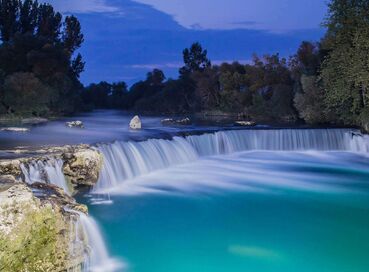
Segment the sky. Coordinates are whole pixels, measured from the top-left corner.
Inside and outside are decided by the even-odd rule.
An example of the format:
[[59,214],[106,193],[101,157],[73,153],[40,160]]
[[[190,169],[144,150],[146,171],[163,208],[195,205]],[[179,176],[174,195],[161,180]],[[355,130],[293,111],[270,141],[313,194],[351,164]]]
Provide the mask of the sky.
[[178,69],[182,64],[182,50],[195,42],[200,42],[208,51],[208,55],[214,64],[237,60],[243,63],[249,62],[254,52],[260,55],[271,53],[279,53],[283,56],[288,56],[294,53],[302,40],[314,41],[319,40],[325,32],[321,25],[326,13],[326,0],[140,0],[48,0],[56,9],[66,15],[73,14],[78,17],[82,25],[82,30],[85,35],[85,42],[80,50],[86,62],[86,69],[81,78],[83,83],[87,84],[104,80],[109,82],[124,81],[130,84],[145,78],[147,72],[155,68],[163,69],[167,77],[175,78],[178,74]]

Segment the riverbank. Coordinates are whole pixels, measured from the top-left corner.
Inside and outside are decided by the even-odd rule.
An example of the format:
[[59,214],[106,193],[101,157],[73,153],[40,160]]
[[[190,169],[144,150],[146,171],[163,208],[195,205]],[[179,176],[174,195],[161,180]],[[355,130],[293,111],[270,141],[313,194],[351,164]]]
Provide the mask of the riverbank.
[[[0,160],[0,270],[5,272],[22,271],[85,271],[88,261],[85,257],[90,255],[91,247],[88,235],[80,222],[82,214],[88,215],[87,206],[77,203],[72,196],[84,188],[92,186],[96,183],[102,164],[102,158],[99,152],[86,145],[51,148],[42,155],[35,157],[27,157],[14,160]],[[58,171],[56,163],[63,162]]]

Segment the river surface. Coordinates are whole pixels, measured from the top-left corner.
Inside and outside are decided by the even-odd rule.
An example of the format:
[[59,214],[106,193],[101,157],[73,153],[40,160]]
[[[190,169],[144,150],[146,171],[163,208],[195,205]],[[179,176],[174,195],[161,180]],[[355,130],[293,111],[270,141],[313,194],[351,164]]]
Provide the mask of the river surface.
[[[140,132],[130,132],[123,123],[129,122],[129,116],[107,119],[106,111],[86,117],[87,131],[78,131],[79,137],[83,134],[87,142],[107,142],[96,146],[104,155],[104,165],[98,183],[92,191],[78,199],[88,205],[90,214],[98,223],[108,251],[114,260],[125,264],[114,271],[155,272],[248,272],[284,272],[288,271],[317,272],[368,272],[369,267],[369,137],[349,129],[303,129],[233,130],[210,133],[214,128],[165,128],[160,125],[160,118],[151,117],[143,121],[148,128]],[[204,130],[199,136],[173,137],[168,135],[179,135],[181,130],[197,132]],[[43,127],[45,141],[49,141],[47,131]]]
[[[5,156],[5,152],[17,149],[23,150],[36,149],[49,146],[57,146],[71,144],[93,144],[101,142],[111,142],[117,140],[141,140],[149,138],[159,138],[168,137],[182,131],[215,130],[222,128],[216,126],[212,127],[196,126],[171,127],[163,126],[160,121],[165,117],[145,116],[141,116],[143,129],[135,131],[129,128],[129,123],[135,114],[111,110],[100,110],[68,118],[63,118],[34,126],[26,125],[8,125],[6,126],[29,128],[29,132],[20,133],[18,132],[0,131],[0,155]],[[84,129],[66,127],[66,122],[78,120],[84,122]],[[0,127],[6,127],[5,124]]]

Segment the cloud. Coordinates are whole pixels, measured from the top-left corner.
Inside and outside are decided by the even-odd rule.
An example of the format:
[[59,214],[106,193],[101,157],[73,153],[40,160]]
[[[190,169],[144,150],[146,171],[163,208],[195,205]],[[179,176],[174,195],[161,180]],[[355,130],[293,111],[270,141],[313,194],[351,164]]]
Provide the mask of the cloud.
[[65,13],[119,13],[120,9],[119,8],[112,5],[109,5],[106,0],[62,0],[64,1],[58,0],[50,0],[46,1],[43,1],[53,5],[57,11]]
[[224,30],[235,29],[244,29],[265,30],[273,32],[278,32],[299,30],[306,29],[314,29],[319,28],[326,12],[326,0],[311,0],[307,1],[285,0],[281,0],[277,1],[273,0],[226,0],[204,0],[200,1],[196,0],[172,0],[168,1],[160,0],[133,0],[133,1],[149,5],[160,11],[169,14],[181,25],[189,29],[199,30],[210,29],[220,29]]

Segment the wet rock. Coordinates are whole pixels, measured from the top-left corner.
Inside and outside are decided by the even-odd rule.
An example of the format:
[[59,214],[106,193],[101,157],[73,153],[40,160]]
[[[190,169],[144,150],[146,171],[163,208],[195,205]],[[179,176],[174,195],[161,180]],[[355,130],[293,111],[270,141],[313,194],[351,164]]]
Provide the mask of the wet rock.
[[23,124],[32,125],[36,125],[40,124],[47,123],[49,120],[45,118],[35,117],[33,118],[26,118],[21,120],[22,125]]
[[138,117],[140,116],[134,116],[130,122],[129,126],[130,126],[131,129],[137,130],[142,128],[142,123],[140,118]]
[[78,120],[76,121],[66,122],[66,126],[70,128],[84,128],[84,125],[82,121],[78,121]]
[[175,125],[191,125],[192,123],[190,119],[191,118],[176,119],[169,118],[161,120],[162,125],[168,126]]
[[[52,185],[42,184],[35,184],[30,187],[23,183],[10,185],[5,189],[0,191],[0,241],[2,251],[0,255],[0,260],[1,266],[4,271],[82,271],[82,267],[85,259],[85,254],[88,250],[87,245],[86,236],[79,233],[82,231],[77,223],[80,217],[76,213],[68,209],[75,209],[79,211],[87,212],[87,208],[82,205],[77,204],[72,198],[68,196],[57,187]],[[27,262],[20,261],[19,256],[27,256]]]
[[19,160],[3,160],[1,161],[0,162],[0,176],[9,175],[14,176],[12,177],[17,177],[21,175],[21,169],[20,164],[21,166],[21,161]]
[[52,205],[56,209],[61,211],[59,212],[65,212],[65,206],[69,209],[78,211],[82,212],[86,214],[88,213],[88,209],[85,205],[77,203],[74,198],[65,193],[64,190],[55,185],[51,184],[44,183],[40,183],[36,182],[38,183],[33,183],[30,187],[33,191],[34,195],[44,203],[48,203]]
[[17,127],[4,127],[6,128],[1,128],[0,131],[12,132],[16,132],[21,133],[29,132],[30,130],[29,128]]
[[235,124],[235,126],[247,126],[245,127],[255,126],[256,124],[255,122],[251,121],[236,121]]
[[99,174],[101,170],[103,162],[103,157],[101,153],[97,150],[89,147],[83,148],[78,148],[73,150],[73,149],[66,153],[63,153],[62,156],[64,162],[63,169],[64,174],[69,182],[76,188],[86,186],[92,186],[96,184],[98,180]]

